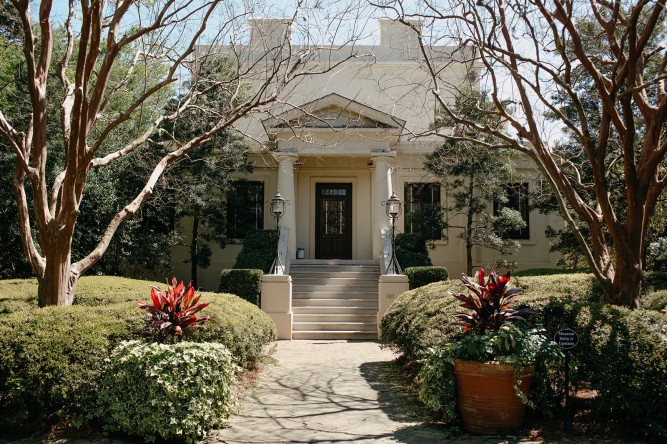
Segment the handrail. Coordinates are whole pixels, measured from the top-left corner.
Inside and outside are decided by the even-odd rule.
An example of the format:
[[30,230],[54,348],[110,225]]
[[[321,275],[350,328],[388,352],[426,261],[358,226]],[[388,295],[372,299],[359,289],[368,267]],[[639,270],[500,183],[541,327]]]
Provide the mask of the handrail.
[[279,275],[288,275],[290,267],[290,258],[288,246],[289,230],[287,227],[281,227],[279,238],[277,244],[277,261],[275,258],[272,265],[270,274]]
[[380,258],[380,263],[381,271],[382,275],[395,274],[395,272],[391,263],[392,253],[391,230],[386,228],[381,228],[382,248],[382,254]]

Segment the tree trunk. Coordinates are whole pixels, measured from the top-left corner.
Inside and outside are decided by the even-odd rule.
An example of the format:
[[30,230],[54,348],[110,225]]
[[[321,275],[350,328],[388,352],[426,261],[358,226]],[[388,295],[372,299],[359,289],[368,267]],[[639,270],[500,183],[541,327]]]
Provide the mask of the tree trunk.
[[612,283],[611,288],[606,290],[605,295],[609,303],[634,309],[639,308],[640,297],[642,281],[642,265],[639,259],[635,261],[628,260],[617,253],[615,272]]
[[197,209],[194,210],[193,218],[192,237],[190,249],[191,276],[192,285],[197,289],[197,282],[198,278],[197,274],[198,264],[198,247],[199,213]]
[[472,276],[473,271],[472,250],[473,247],[472,242],[472,229],[474,214],[473,210],[472,201],[474,190],[474,172],[471,172],[469,184],[468,189],[469,197],[471,200],[468,205],[468,208],[466,226],[466,272],[468,276]]
[[55,305],[67,306],[72,305],[76,286],[79,277],[77,273],[73,273],[71,267],[71,246],[57,245],[45,254],[46,263],[43,276],[38,278],[38,303],[40,307]]

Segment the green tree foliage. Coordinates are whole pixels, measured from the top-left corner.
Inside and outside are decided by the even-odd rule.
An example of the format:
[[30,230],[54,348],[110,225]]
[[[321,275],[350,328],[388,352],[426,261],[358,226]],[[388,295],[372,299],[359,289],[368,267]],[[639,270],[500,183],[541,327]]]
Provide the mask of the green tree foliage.
[[[229,186],[234,173],[250,172],[252,168],[247,159],[249,147],[242,137],[229,128],[215,134],[211,139],[197,147],[172,167],[165,177],[166,189],[169,201],[176,202],[175,213],[177,217],[191,217],[192,225],[188,233],[183,233],[181,241],[190,248],[189,258],[185,261],[191,263],[191,280],[197,285],[198,268],[206,269],[210,264],[211,250],[208,243],[213,242],[224,248],[227,240],[226,234],[225,191]],[[212,85],[227,81],[233,76],[231,63],[225,57],[218,57],[203,64],[196,90],[202,93],[198,98],[197,107],[189,109],[182,118],[167,124],[162,128],[163,139],[180,141],[192,139],[212,129],[219,119],[218,115],[225,112],[230,105],[232,99],[228,90],[221,88],[214,88]],[[179,99],[173,99],[167,106],[166,113],[170,113],[179,107]]]
[[[164,254],[173,240],[174,216],[161,198],[163,194],[159,188],[155,197],[133,219],[120,227],[106,254],[91,270],[96,274],[122,275],[136,277],[166,276],[170,274],[170,257]],[[136,195],[145,182],[151,156],[145,153],[135,153],[103,168],[90,171],[83,193],[79,216],[72,243],[72,256],[80,259],[97,244],[109,220]],[[29,96],[25,81],[27,71],[23,57],[20,36],[11,34],[17,30],[8,14],[0,20],[0,108],[11,123],[19,127],[26,126],[31,104],[24,99]],[[0,186],[0,238],[5,245],[21,245],[15,198],[9,185],[16,171],[16,156],[4,140],[0,138],[0,173],[6,185]],[[146,102],[141,115],[135,115],[111,133],[100,150],[103,155],[127,143],[153,119],[172,90],[168,88]],[[164,73],[165,68],[155,61],[144,60],[145,64],[138,63],[128,83],[127,89],[118,92],[107,108],[112,114],[121,110],[156,77]],[[61,168],[64,162],[62,140],[57,127],[60,111],[56,103],[48,103],[47,112],[55,128],[46,135],[53,154],[47,165],[48,180],[54,180],[56,169]],[[0,277],[7,278],[26,277],[32,273],[22,248],[12,248],[0,253]],[[136,48],[129,46],[124,49],[111,77],[117,81],[133,62],[130,57]],[[62,57],[67,43],[64,29],[55,28],[54,57]],[[53,72],[47,85],[50,95],[63,95],[62,87]],[[2,3],[6,13],[16,11]],[[142,258],[151,257],[150,266]],[[139,258],[132,264],[131,257]],[[103,118],[97,126],[102,126]],[[26,191],[30,193],[29,183]],[[75,51],[78,44],[75,40]]]
[[[591,185],[594,181],[594,172],[583,145],[575,132],[567,127],[564,130],[566,136],[553,147],[553,154],[558,159],[563,172],[567,175],[572,183],[578,185],[578,192],[593,206],[598,200]],[[622,142],[617,132],[612,127],[608,147],[610,155],[606,163],[606,180],[611,200],[621,216],[625,217],[625,186],[622,153]],[[580,66],[576,70],[577,77],[576,88],[580,102],[587,116],[588,129],[591,135],[590,144],[597,149],[602,113],[600,95],[590,74]],[[586,258],[584,250],[573,233],[569,228],[556,228],[548,226],[544,234],[552,240],[549,251],[561,253],[564,257],[557,263],[561,266],[573,269],[585,266]],[[658,243],[661,236],[667,235],[667,198],[658,199],[653,218],[646,233],[644,260],[646,270],[659,270],[662,262],[653,260],[650,246]],[[590,18],[577,21],[577,27],[586,49],[599,60],[609,59],[611,52],[608,45],[599,45],[598,40],[603,31],[597,20]],[[572,98],[563,91],[553,95],[554,105],[581,130],[581,124],[576,118],[578,110]],[[532,194],[533,207],[545,214],[559,211],[558,204],[554,195],[550,190]],[[634,109],[638,155],[641,155],[646,126],[638,109]],[[651,44],[655,45],[667,37],[665,25],[661,23],[650,37]],[[575,217],[575,222],[588,242],[589,248],[593,248],[589,229],[580,218]],[[649,60],[648,72],[653,76],[657,75],[658,67],[657,60]],[[550,111],[545,114],[551,121],[557,121],[561,118],[557,112]],[[605,237],[613,254],[613,239],[605,228]],[[608,76],[611,72],[611,67],[601,64],[597,67]],[[573,49],[571,42],[566,49],[572,53]],[[648,89],[647,93],[655,95],[655,91]]]
[[[514,254],[520,246],[519,242],[510,238],[511,233],[526,226],[519,211],[502,206],[508,202],[507,186],[521,180],[521,176],[515,172],[510,151],[490,148],[471,143],[472,130],[462,125],[454,125],[452,137],[426,158],[424,165],[427,170],[441,179],[450,199],[445,205],[446,225],[459,230],[457,237],[463,240],[466,250],[467,274],[472,274],[473,262],[473,246],[481,246],[495,250],[503,255]],[[469,120],[495,128],[500,128],[500,120],[486,114],[492,105],[486,93],[469,89],[460,92],[455,99],[454,108],[457,113],[465,115]],[[440,120],[435,125],[450,126],[452,122]],[[486,142],[490,145],[494,143],[493,137],[487,137]],[[496,212],[490,203],[496,202]]]

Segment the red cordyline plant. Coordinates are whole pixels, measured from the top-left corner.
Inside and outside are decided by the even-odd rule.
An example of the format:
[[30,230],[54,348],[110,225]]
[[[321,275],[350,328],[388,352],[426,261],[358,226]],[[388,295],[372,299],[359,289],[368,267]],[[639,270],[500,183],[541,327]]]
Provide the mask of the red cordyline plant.
[[534,310],[526,309],[514,310],[509,305],[509,301],[522,291],[517,288],[508,289],[510,277],[509,270],[500,278],[493,268],[486,282],[484,269],[480,269],[475,275],[476,283],[463,273],[460,279],[469,290],[469,295],[453,292],[449,293],[464,303],[459,306],[473,311],[469,313],[455,312],[454,317],[458,320],[451,325],[463,325],[465,333],[482,334],[486,331],[496,331],[509,322],[517,320],[525,321],[522,315],[538,313]]
[[192,286],[192,282],[185,288],[182,280],[178,285],[175,276],[172,281],[171,288],[167,280],[167,289],[164,293],[159,287],[151,287],[152,306],[138,300],[139,307],[151,314],[152,320],[152,327],[156,328],[160,336],[165,330],[169,332],[174,336],[177,335],[182,336],[185,330],[192,328],[198,328],[202,326],[198,323],[215,320],[208,316],[198,316],[194,314],[198,312],[209,305],[209,303],[198,304],[201,295],[195,297],[195,290]]

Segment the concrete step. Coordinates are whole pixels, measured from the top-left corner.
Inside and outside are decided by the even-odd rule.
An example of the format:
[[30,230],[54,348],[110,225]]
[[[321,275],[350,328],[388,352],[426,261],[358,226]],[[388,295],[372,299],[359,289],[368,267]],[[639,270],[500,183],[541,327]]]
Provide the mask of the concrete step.
[[294,273],[309,272],[349,272],[372,273],[380,274],[380,270],[379,266],[357,265],[343,265],[339,266],[321,265],[296,265],[290,264],[290,274]]
[[376,316],[377,312],[377,307],[359,306],[351,306],[346,304],[341,306],[293,306],[293,311],[294,315],[325,315],[329,314],[340,315]]
[[324,340],[370,340],[374,341],[377,340],[377,332],[363,331],[293,331],[292,338],[296,340],[303,339],[308,339],[315,340],[319,339]]
[[327,291],[328,289],[321,291],[314,290],[300,291],[293,291],[293,300],[299,299],[303,299],[307,300],[312,299],[344,299],[348,300],[353,299],[372,299],[377,300],[378,296],[377,291],[340,291],[342,290],[334,291]]
[[292,303],[293,307],[314,307],[325,306],[330,307],[334,306],[353,307],[361,307],[372,308],[376,310],[378,309],[378,299],[377,298],[351,298],[347,299],[343,298],[333,298],[311,299],[305,298],[297,299],[293,299]]
[[293,339],[346,339],[377,340],[378,283],[380,269],[376,262],[348,261],[298,260],[291,265],[290,273],[292,277]]
[[332,265],[336,266],[353,265],[358,265],[373,266],[378,267],[379,265],[377,260],[368,260],[346,259],[296,259],[292,264],[296,266],[307,265]]
[[306,314],[294,312],[293,319],[294,323],[324,323],[361,324],[377,323],[377,316],[374,314],[370,315],[348,314],[349,313],[341,314],[338,313],[334,314],[325,314],[321,313],[313,314]]
[[293,280],[298,279],[306,279],[310,280],[317,279],[341,278],[356,279],[365,279],[378,281],[379,276],[379,272],[365,271],[341,271],[329,270],[295,271],[291,269],[290,274]]
[[332,284],[328,285],[320,285],[312,284],[302,285],[297,282],[295,285],[293,282],[292,289],[293,293],[325,292],[332,293],[377,293],[377,285],[360,285],[350,284],[336,285]]
[[296,331],[366,331],[377,332],[377,323],[359,322],[337,322],[333,321],[311,322],[295,322],[293,324],[293,332]]

